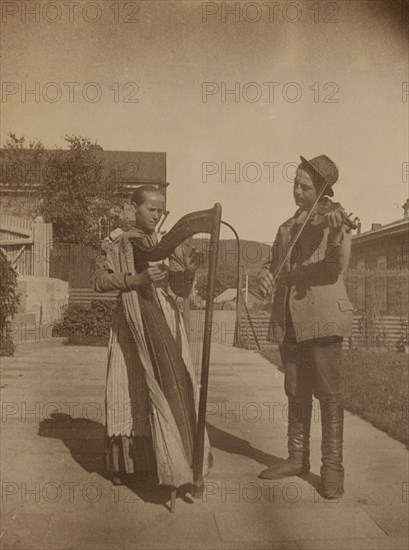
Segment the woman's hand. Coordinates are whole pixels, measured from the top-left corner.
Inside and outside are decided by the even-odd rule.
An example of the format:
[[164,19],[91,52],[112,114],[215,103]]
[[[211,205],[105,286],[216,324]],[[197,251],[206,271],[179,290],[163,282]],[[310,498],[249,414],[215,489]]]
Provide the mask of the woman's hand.
[[184,276],[187,281],[193,281],[196,271],[199,266],[203,264],[203,254],[197,248],[193,247],[185,247],[185,245],[182,249],[183,261],[185,269],[184,270]]
[[147,287],[154,283],[162,281],[166,277],[167,273],[166,271],[156,266],[149,267],[142,272],[138,274],[126,274],[126,286],[131,290],[135,290],[141,287]]

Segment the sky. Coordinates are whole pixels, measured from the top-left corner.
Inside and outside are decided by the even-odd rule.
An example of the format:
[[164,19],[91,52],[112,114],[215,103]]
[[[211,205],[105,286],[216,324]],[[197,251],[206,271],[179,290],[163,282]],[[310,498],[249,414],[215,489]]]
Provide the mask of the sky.
[[363,230],[369,230],[372,223],[388,223],[403,216],[402,205],[408,197],[408,117],[409,95],[408,46],[409,15],[400,1],[329,1],[223,2],[180,1],[120,2],[108,1],[2,2],[1,46],[2,50],[2,97],[1,144],[9,132],[40,139],[46,147],[63,146],[66,133],[87,136],[108,150],[155,151],[167,152],[168,207],[171,213],[166,223],[169,229],[183,214],[222,203],[224,219],[236,228],[241,238],[271,243],[278,226],[294,213],[291,182],[300,154],[309,159],[324,153],[338,164],[341,176],[335,187],[335,199],[361,219]]

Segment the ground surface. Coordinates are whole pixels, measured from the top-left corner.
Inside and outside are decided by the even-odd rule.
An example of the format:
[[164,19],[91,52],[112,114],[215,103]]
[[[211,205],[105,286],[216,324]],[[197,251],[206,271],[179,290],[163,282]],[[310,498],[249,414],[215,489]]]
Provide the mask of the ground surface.
[[209,398],[209,431],[214,453],[214,467],[206,483],[203,499],[192,501],[188,495],[177,499],[176,513],[170,515],[168,490],[151,490],[147,488],[114,487],[104,476],[103,436],[106,348],[65,346],[60,341],[19,344],[15,357],[1,359],[2,417],[1,421],[2,505],[0,540],[2,549],[227,549],[399,549],[408,547],[408,454],[403,445],[352,414],[346,413],[345,437],[346,495],[338,502],[325,501],[317,491],[320,457],[320,426],[317,408],[312,427],[312,472],[305,478],[291,478],[277,482],[265,482],[257,477],[262,469],[286,456],[286,409],[282,373],[258,354],[219,343],[213,346]]

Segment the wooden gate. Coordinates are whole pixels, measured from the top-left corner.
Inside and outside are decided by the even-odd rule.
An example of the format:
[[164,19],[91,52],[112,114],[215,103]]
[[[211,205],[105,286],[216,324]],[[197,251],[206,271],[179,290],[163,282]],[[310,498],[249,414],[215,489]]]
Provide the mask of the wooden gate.
[[52,224],[41,221],[33,221],[28,219],[1,213],[0,216],[0,247],[16,271],[21,275],[30,275],[42,277],[49,277],[49,268],[50,264],[49,259],[53,242],[52,235]]

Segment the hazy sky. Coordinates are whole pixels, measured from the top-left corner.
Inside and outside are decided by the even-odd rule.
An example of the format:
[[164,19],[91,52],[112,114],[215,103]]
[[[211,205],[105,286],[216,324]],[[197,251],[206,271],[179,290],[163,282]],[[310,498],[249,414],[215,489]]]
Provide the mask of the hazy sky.
[[[2,104],[1,141],[10,130],[29,139],[38,137],[46,147],[62,146],[64,134],[75,133],[97,140],[105,150],[166,151],[168,164],[170,226],[183,214],[222,202],[224,219],[234,225],[242,238],[271,242],[278,225],[294,212],[290,179],[300,154],[308,158],[327,153],[340,167],[341,179],[336,185],[336,198],[362,219],[364,231],[372,222],[387,223],[402,216],[401,206],[409,195],[405,164],[408,160],[408,98],[403,97],[408,75],[408,26],[403,11],[392,11],[388,3],[375,1],[305,2],[239,2],[162,1],[140,2],[106,2],[2,2]],[[25,94],[24,89],[35,89],[36,82],[40,97]],[[236,89],[238,95],[222,93],[227,89]],[[237,166],[237,175],[224,172]],[[236,12],[228,16],[226,8]]]

